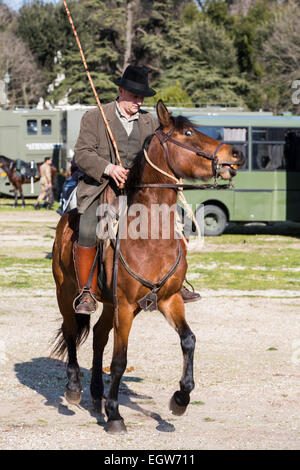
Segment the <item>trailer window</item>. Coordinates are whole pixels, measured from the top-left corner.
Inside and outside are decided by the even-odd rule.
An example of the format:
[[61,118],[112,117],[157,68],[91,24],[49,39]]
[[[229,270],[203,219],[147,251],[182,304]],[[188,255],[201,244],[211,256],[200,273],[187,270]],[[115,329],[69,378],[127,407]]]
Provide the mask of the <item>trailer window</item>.
[[300,135],[300,129],[284,128],[253,128],[252,133],[253,144],[252,161],[252,168],[255,170],[269,171],[282,170],[292,170],[299,169],[297,154],[299,153]]
[[41,122],[41,127],[42,135],[50,135],[52,132],[52,121],[49,119],[43,119]]
[[27,120],[27,134],[30,135],[37,135],[38,131],[37,120]]

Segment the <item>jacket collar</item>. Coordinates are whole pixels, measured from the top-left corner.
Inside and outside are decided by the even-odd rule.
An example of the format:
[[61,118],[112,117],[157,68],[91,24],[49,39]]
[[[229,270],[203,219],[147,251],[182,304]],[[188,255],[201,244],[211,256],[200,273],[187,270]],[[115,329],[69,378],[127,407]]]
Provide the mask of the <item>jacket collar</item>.
[[[146,137],[150,134],[152,129],[151,122],[151,118],[149,113],[141,111],[139,115],[138,123],[140,128],[141,142],[142,144]],[[110,125],[113,136],[116,132],[116,127],[118,118],[116,114],[116,102],[114,101],[103,106],[103,108],[106,118]]]

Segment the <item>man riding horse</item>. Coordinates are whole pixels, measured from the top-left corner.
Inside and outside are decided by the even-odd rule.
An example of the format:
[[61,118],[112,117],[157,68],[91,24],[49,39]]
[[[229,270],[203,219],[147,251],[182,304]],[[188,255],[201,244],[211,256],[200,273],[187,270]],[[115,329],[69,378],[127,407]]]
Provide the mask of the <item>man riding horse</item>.
[[[116,141],[119,153],[123,166],[116,165],[115,153],[108,135],[104,121],[98,109],[89,110],[82,118],[79,136],[75,148],[75,163],[85,175],[79,182],[77,190],[77,206],[80,216],[78,241],[74,243],[74,261],[79,293],[74,306],[76,313],[89,314],[95,312],[97,305],[96,297],[98,270],[95,266],[91,282],[89,280],[96,254],[96,228],[98,221],[96,213],[99,202],[99,197],[109,184],[117,192],[119,186],[125,183],[128,174],[135,158],[142,148],[145,139],[153,134],[159,125],[158,120],[148,112],[140,109],[145,97],[153,96],[157,93],[148,86],[148,70],[144,67],[138,67],[129,65],[122,76],[116,83],[119,87],[119,95],[116,100],[103,106],[104,111]],[[199,301],[200,295],[183,287],[181,292],[184,302]]]

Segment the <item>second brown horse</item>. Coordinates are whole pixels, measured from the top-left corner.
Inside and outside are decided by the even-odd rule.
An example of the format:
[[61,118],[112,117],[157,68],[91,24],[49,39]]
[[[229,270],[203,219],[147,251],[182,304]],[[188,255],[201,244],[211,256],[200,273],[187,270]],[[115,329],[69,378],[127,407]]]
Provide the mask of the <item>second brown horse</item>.
[[[190,394],[194,387],[193,370],[193,359],[195,344],[195,336],[186,321],[183,301],[180,292],[187,270],[187,264],[184,249],[181,256],[180,244],[175,233],[174,212],[170,213],[169,239],[163,238],[162,219],[159,220],[155,239],[151,238],[151,206],[164,204],[171,208],[177,203],[177,190],[167,185],[173,182],[170,177],[207,180],[213,176],[228,180],[232,178],[244,159],[240,152],[197,131],[187,119],[182,117],[172,118],[163,102],[159,101],[157,105],[157,113],[160,124],[160,128],[152,138],[148,147],[149,162],[145,160],[143,152],[138,156],[130,173],[126,186],[130,209],[134,203],[147,208],[148,237],[138,238],[129,236],[120,240],[120,252],[125,263],[120,263],[117,281],[118,313],[118,324],[114,319],[113,303],[98,288],[98,296],[103,304],[103,312],[94,327],[93,348],[93,363],[91,385],[91,393],[95,406],[100,409],[104,390],[102,374],[102,364],[103,352],[108,340],[109,333],[114,327],[114,346],[111,367],[111,383],[105,405],[107,420],[106,428],[108,432],[123,432],[127,429],[119,412],[118,395],[121,378],[126,368],[128,339],[134,317],[141,311],[140,300],[149,294],[149,287],[140,280],[143,278],[154,283],[162,279],[168,272],[172,272],[166,281],[156,292],[157,298],[157,308],[165,317],[179,335],[183,355],[184,363],[179,390],[174,393],[170,401],[170,408],[174,414],[183,414],[190,400]],[[59,355],[68,354],[66,397],[70,403],[79,403],[81,396],[80,369],[77,360],[77,347],[86,337],[89,331],[89,315],[74,315],[73,300],[78,293],[72,253],[74,242],[77,236],[78,216],[76,210],[64,215],[58,224],[53,250],[53,272],[56,283],[58,304],[63,318],[63,323],[58,335],[54,352]],[[104,264],[108,289],[113,292],[113,276],[114,248],[112,242],[107,249]],[[134,217],[129,215],[125,221],[128,229]],[[138,275],[133,277],[132,272]]]
[[[17,207],[18,203],[18,194],[21,199],[22,203],[22,207],[25,207],[25,201],[23,193],[22,184],[31,184],[31,178],[20,175],[17,169],[16,161],[0,154],[0,168],[4,171],[10,182],[13,187],[14,195],[14,202],[13,207]],[[40,179],[40,167],[45,162],[40,162],[36,163],[38,174],[33,178],[35,183]],[[58,170],[56,168],[52,163],[51,168],[51,173],[52,183],[53,183]]]

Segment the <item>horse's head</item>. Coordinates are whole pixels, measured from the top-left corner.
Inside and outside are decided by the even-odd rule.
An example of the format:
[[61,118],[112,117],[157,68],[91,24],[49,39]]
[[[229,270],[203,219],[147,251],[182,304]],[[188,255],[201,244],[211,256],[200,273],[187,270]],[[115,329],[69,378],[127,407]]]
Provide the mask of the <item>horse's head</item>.
[[1,155],[0,156],[0,168],[3,168],[6,163],[5,157]]
[[2,155],[0,155],[0,168],[3,168],[5,170],[10,169],[12,164],[14,163],[14,161]]
[[192,123],[186,118],[181,116],[177,117],[172,117],[163,103],[160,99],[157,104],[157,114],[160,124],[160,128],[156,134],[165,150],[168,165],[177,177],[192,179],[201,179],[206,180],[212,177],[220,177],[225,180],[231,179],[236,174],[238,167],[244,164],[245,158],[242,152],[229,145],[220,142],[196,130]]

